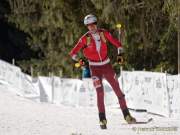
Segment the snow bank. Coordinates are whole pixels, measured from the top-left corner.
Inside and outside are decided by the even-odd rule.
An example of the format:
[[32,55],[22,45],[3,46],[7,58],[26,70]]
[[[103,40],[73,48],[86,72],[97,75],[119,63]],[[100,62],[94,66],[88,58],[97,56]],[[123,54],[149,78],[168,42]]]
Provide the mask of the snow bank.
[[108,130],[100,130],[98,123],[98,115],[96,107],[75,107],[60,105],[56,105],[48,103],[40,102],[38,103],[27,99],[17,95],[10,90],[7,86],[0,84],[0,135],[119,135],[123,134],[124,135],[162,135],[164,134],[169,135],[176,135],[180,134],[179,128],[180,124],[180,119],[166,118],[146,113],[140,113],[132,112],[133,116],[140,120],[146,119],[151,117],[154,119],[151,123],[143,125],[130,125],[124,124],[125,122],[123,118],[122,114],[119,108],[106,107],[106,111],[108,123]]

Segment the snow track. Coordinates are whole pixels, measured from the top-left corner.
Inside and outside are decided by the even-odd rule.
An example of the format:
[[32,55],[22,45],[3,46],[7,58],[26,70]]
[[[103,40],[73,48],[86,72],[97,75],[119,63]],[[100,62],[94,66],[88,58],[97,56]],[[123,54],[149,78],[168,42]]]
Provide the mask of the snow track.
[[163,134],[170,135],[176,135],[180,134],[179,128],[180,126],[180,119],[173,119],[161,117],[144,113],[139,113],[131,112],[135,117],[139,119],[145,119],[149,117],[153,117],[154,121],[148,124],[144,125],[145,124],[137,125],[121,125],[124,121],[121,112],[118,108],[106,108],[107,112],[108,128],[107,130],[101,130],[98,125],[97,108],[95,107],[79,107],[77,108],[68,106],[56,105],[48,103],[38,103],[22,97],[18,96],[7,89],[7,87],[0,86],[0,135],[122,135],[134,135],[139,134],[146,135],[159,135]]

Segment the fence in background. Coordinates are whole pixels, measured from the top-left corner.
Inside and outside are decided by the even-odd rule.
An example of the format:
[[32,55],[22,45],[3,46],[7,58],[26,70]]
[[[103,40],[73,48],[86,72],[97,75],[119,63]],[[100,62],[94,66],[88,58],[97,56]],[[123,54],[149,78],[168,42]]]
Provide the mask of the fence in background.
[[[0,85],[6,85],[8,89],[9,89],[19,95],[36,101],[45,102],[50,102],[56,104],[60,104],[77,107],[78,106],[96,106],[96,93],[91,79],[83,79],[83,80],[68,78],[62,78],[54,76],[49,77],[45,77],[41,76],[34,78],[30,76],[23,73],[20,68],[0,60]],[[144,109],[150,112],[166,116],[167,117],[180,117],[180,81],[180,75],[169,75],[165,73],[161,73],[141,71],[122,71],[121,75],[118,79],[121,87],[126,96],[127,103],[129,108],[136,109]],[[105,92],[105,102],[106,106],[118,106],[117,98],[114,93],[111,87],[107,81],[103,79],[103,83]]]

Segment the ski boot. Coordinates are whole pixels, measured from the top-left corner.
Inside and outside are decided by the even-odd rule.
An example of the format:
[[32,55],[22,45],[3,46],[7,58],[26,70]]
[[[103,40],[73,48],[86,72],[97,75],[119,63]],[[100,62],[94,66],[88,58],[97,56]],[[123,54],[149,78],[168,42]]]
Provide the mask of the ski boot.
[[98,123],[100,123],[100,128],[103,129],[107,129],[106,123],[107,125],[107,120],[103,119],[105,120],[102,120]]
[[99,120],[100,128],[103,129],[107,129],[107,125],[106,127],[107,123],[107,121],[106,118],[105,113],[99,113],[99,118],[100,122]]
[[124,117],[124,118],[128,124],[135,124],[136,123],[136,119],[133,117],[131,115],[127,107],[126,109],[122,110]]
[[129,115],[126,116],[125,119],[128,124],[135,124],[136,123],[136,119],[129,114]]

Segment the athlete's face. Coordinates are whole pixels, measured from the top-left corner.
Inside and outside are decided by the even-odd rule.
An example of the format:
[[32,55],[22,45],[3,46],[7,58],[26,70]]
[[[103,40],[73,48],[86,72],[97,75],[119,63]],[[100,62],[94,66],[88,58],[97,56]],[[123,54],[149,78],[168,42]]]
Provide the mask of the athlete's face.
[[88,30],[90,31],[94,31],[94,33],[97,29],[97,25],[98,24],[95,23],[87,25]]

